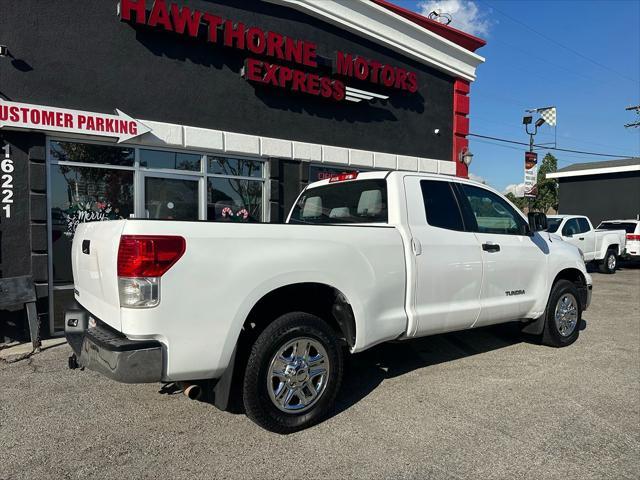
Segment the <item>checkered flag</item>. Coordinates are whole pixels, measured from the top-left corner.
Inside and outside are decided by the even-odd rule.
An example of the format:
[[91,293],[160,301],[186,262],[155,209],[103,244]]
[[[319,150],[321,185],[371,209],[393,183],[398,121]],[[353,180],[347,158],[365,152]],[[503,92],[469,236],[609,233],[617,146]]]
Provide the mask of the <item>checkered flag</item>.
[[556,126],[556,107],[550,107],[546,108],[538,109],[537,111],[549,126]]

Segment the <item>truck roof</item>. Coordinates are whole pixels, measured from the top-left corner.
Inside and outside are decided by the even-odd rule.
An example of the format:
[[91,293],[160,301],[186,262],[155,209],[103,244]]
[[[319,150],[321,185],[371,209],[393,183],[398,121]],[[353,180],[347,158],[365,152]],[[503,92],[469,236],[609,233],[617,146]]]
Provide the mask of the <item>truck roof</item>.
[[[453,176],[435,173],[419,172],[406,170],[378,170],[366,172],[353,172],[346,171],[341,174],[332,175],[331,177],[318,181],[309,184],[307,189],[314,188],[336,182],[344,182],[360,180],[377,179],[384,179],[391,175],[418,175],[422,177],[441,178],[445,178],[450,180],[473,184],[477,184],[487,188],[492,188],[487,185],[481,183],[474,180]],[[356,175],[351,178],[349,177],[354,174]]]

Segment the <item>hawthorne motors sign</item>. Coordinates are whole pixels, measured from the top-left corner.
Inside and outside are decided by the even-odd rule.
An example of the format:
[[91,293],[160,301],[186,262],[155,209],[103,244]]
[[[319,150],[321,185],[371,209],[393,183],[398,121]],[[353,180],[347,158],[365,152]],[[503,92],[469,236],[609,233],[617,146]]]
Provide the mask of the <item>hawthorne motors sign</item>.
[[273,86],[295,92],[332,99],[336,101],[348,100],[357,102],[374,98],[387,99],[389,96],[350,87],[344,83],[351,79],[379,87],[415,93],[418,89],[417,74],[402,68],[338,50],[331,62],[331,74],[318,73],[311,70],[321,70],[316,43],[290,37],[274,31],[268,31],[207,12],[174,3],[169,4],[164,0],[155,0],[148,13],[146,0],[121,0],[118,5],[118,15],[121,20],[136,25],[149,27],[184,36],[199,38],[213,45],[220,45],[248,54],[241,74],[248,82]]
[[8,127],[13,128],[50,131],[79,134],[84,134],[115,138],[119,143],[151,131],[147,126],[116,109],[116,114],[107,114],[74,110],[6,101],[0,100],[0,128]]

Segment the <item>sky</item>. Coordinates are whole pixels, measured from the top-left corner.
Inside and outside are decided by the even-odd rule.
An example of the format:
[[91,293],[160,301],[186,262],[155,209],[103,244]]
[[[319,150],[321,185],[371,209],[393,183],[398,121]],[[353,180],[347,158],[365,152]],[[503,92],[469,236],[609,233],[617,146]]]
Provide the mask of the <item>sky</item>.
[[[559,148],[617,155],[609,158],[562,152],[553,152],[558,159],[558,169],[575,163],[613,159],[617,156],[640,156],[640,128],[625,129],[623,125],[640,119],[634,112],[624,110],[627,106],[640,104],[640,0],[601,1],[589,0],[558,1],[474,0],[393,0],[397,4],[426,15],[435,10],[452,15],[452,26],[485,39],[488,44],[476,52],[487,60],[477,68],[477,80],[471,84],[471,133],[525,142],[530,141],[521,122],[526,108],[557,106],[557,131],[547,125],[541,126],[535,139],[536,143],[553,142],[555,132]],[[479,177],[502,192],[522,182],[525,147],[470,137],[470,149],[474,155],[470,171],[471,177]],[[547,151],[541,150],[537,153],[540,160]]]

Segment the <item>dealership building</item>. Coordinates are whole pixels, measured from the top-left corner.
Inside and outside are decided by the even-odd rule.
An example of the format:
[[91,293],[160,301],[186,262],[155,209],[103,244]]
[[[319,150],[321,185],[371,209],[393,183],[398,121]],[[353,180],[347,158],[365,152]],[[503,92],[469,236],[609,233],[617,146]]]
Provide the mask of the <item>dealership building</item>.
[[557,179],[559,186],[559,206],[558,213],[562,214],[579,215],[587,216],[595,227],[605,220],[611,220],[640,219],[640,158],[626,158],[624,159],[572,164],[546,176],[546,178],[552,178]]
[[[63,2],[5,0],[0,18],[0,150],[2,183],[0,191],[0,286],[25,275],[35,287],[37,312],[44,335],[54,335],[62,331],[62,306],[73,297],[70,249],[76,226],[81,222],[128,218],[144,218],[218,222],[282,222],[301,189],[308,183],[340,172],[395,169],[465,176],[468,170],[462,159],[468,148],[470,86],[483,59],[475,52],[485,41],[382,0],[112,0],[67,0]],[[26,329],[24,306],[0,303],[0,342]]]

